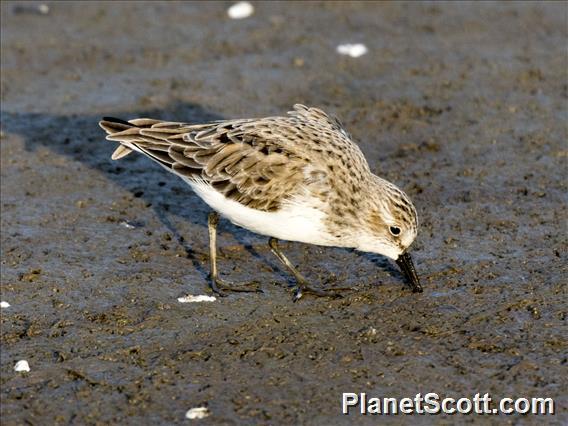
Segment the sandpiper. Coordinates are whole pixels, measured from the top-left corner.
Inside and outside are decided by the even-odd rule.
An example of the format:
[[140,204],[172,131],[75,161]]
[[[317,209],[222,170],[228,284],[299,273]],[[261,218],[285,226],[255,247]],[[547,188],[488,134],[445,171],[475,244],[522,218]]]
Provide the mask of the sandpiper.
[[373,174],[363,154],[337,119],[318,109],[297,104],[286,116],[246,119],[223,120],[202,124],[191,124],[142,118],[126,121],[106,116],[99,124],[108,134],[106,139],[121,143],[112,156],[115,161],[134,151],[144,154],[187,182],[200,198],[212,208],[208,221],[210,245],[211,290],[222,296],[224,291],[258,291],[257,287],[246,284],[236,285],[219,278],[216,260],[216,228],[220,215],[237,225],[259,234],[268,236],[270,249],[294,276],[297,282],[294,293],[294,302],[307,292],[319,296],[338,296],[337,291],[326,291],[312,287],[280,250],[278,240],[295,241],[324,246],[346,247],[384,255],[396,261],[415,293],[422,291],[408,248],[416,238],[418,225],[416,210],[407,195],[393,184]]

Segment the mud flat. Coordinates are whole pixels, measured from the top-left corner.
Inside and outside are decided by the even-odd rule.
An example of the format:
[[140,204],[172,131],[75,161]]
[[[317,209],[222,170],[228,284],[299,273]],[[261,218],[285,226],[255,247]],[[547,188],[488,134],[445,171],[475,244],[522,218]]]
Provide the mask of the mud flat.
[[[1,424],[182,424],[190,408],[207,407],[209,415],[200,424],[317,424],[376,423],[378,418],[341,415],[341,393],[350,392],[392,397],[412,397],[420,391],[458,397],[490,392],[492,397],[555,397],[557,414],[550,417],[452,417],[450,421],[566,424],[566,252],[567,114],[566,3],[473,4],[359,3],[256,4],[252,17],[229,20],[225,3],[46,3],[47,13],[23,3],[1,2],[1,249],[1,299],[11,306],[1,309]],[[264,239],[222,221],[220,228],[220,270],[233,281],[258,280],[265,294],[239,294],[211,302],[179,303],[178,297],[207,294],[207,208],[182,182],[138,155],[111,163],[112,143],[106,142],[96,122],[103,114],[129,118],[144,115],[187,121],[284,113],[296,102],[321,107],[337,115],[359,143],[374,171],[404,188],[416,202],[422,228],[413,252],[426,292],[412,295],[394,266],[379,256],[292,243],[284,244],[287,254],[315,284],[354,287],[343,299],[291,301],[291,279],[272,256]],[[363,43],[368,51],[357,57],[337,54],[337,45]],[[380,421],[430,423],[430,417],[390,417]],[[30,372],[13,370],[20,360],[27,360]]]

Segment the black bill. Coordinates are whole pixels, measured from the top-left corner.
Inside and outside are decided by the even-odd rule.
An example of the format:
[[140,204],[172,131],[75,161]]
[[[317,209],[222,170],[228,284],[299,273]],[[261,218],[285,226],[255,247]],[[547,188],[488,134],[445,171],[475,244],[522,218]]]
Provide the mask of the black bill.
[[409,253],[405,252],[406,253],[401,254],[396,261],[403,274],[409,283],[414,293],[424,291],[421,285],[417,274],[411,257]]

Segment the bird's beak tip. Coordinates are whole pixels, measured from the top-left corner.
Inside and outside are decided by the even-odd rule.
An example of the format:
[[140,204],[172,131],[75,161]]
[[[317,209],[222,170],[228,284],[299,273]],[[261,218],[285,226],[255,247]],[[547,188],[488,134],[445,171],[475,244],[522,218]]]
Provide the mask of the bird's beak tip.
[[408,252],[403,252],[396,260],[396,262],[400,268],[403,274],[409,283],[412,289],[413,293],[422,293],[423,289],[421,285],[417,274],[411,257]]

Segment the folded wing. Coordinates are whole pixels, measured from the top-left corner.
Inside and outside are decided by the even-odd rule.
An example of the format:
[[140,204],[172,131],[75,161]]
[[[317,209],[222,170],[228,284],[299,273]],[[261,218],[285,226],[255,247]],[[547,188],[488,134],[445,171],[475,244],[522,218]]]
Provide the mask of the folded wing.
[[295,155],[286,148],[286,141],[281,134],[274,135],[266,130],[274,127],[274,123],[265,122],[279,118],[222,121],[198,125],[193,125],[142,118],[128,121],[105,117],[99,124],[108,134],[107,139],[122,143],[112,155],[112,159],[119,159],[134,151],[141,152],[174,173],[190,181],[207,183],[223,195],[248,207],[264,211],[274,211],[292,194],[299,192],[305,183],[304,171],[308,163],[307,159]]

